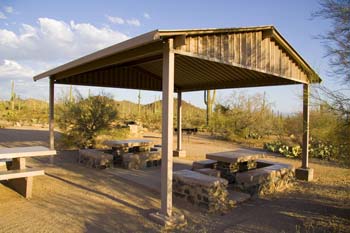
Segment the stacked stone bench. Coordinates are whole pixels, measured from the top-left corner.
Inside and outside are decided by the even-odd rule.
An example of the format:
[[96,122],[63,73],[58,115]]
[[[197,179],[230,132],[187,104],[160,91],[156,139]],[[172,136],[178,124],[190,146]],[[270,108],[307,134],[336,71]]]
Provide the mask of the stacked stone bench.
[[122,166],[127,169],[142,169],[152,167],[157,167],[161,165],[161,152],[159,151],[147,151],[149,152],[130,153],[126,153],[122,155]]
[[207,160],[194,161],[192,164],[192,170],[205,169],[203,168],[215,169],[216,167],[217,161],[209,159],[205,159]]
[[101,169],[111,167],[113,166],[113,155],[104,152],[96,149],[80,149],[79,151],[78,162],[84,164],[89,167],[95,168],[99,168]]
[[294,167],[289,164],[278,163],[265,160],[256,160],[258,169],[251,170],[241,173],[237,173],[235,179],[234,187],[244,192],[248,192],[252,195],[256,195],[259,196],[276,192],[285,189],[294,179]]
[[206,175],[195,171],[187,170],[181,170],[173,172],[173,193],[175,197],[181,198],[195,205],[206,208],[210,212],[222,212],[226,211],[233,206],[234,202],[229,201],[227,187],[228,183],[227,180],[220,178]]
[[221,175],[220,171],[216,170],[217,161],[208,159],[205,160],[195,161],[192,163],[192,170],[206,175],[217,177],[221,177]]

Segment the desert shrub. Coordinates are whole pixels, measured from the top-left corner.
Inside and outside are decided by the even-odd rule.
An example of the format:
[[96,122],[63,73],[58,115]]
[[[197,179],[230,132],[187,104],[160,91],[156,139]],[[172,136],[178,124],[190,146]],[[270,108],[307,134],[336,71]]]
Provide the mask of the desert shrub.
[[[335,113],[327,103],[323,103],[316,108],[311,109],[310,114],[310,147],[309,156],[311,157],[329,160],[333,160],[343,162],[346,164],[350,164],[350,127],[347,123],[346,119],[342,118],[339,114]],[[295,137],[293,141],[296,144],[302,145],[302,127],[303,122],[302,113],[296,113],[285,118],[284,123],[284,128],[285,134],[294,136]]]
[[93,148],[96,144],[96,138],[100,132],[109,128],[110,128],[112,121],[117,117],[117,112],[115,108],[113,99],[105,94],[101,94],[97,96],[90,96],[87,98],[82,98],[79,94],[75,102],[64,100],[57,111],[58,115],[58,124],[63,133],[62,141],[67,145],[73,145],[79,148]]
[[226,138],[230,139],[238,137],[248,139],[260,139],[265,136],[272,134],[275,126],[274,122],[280,122],[276,120],[277,116],[273,113],[271,105],[267,100],[265,95],[256,94],[254,95],[247,95],[243,93],[233,92],[231,96],[223,101],[219,101],[214,108],[214,112],[210,127],[211,127],[213,132],[220,134]]
[[264,144],[264,149],[265,149],[272,152],[278,153],[286,157],[293,158],[301,158],[302,150],[301,146],[299,145],[288,145],[285,143],[281,141],[276,141],[272,142],[269,142]]
[[[344,145],[335,145],[328,141],[324,141],[318,140],[311,138],[309,146],[309,157],[322,159],[323,160],[338,160],[337,155],[341,154],[341,149],[345,147]],[[291,145],[285,142],[281,141],[275,141],[273,142],[269,142],[264,144],[264,149],[273,152],[278,153],[286,157],[293,158],[302,158],[302,149],[301,145]]]

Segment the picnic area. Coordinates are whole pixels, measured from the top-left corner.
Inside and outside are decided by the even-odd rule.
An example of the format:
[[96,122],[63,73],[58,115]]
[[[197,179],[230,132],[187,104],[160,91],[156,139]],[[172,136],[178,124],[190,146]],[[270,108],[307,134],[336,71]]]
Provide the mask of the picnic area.
[[[276,3],[272,1],[239,4],[230,2],[172,4],[148,2],[149,9],[137,2],[80,3],[63,1],[48,4],[6,3],[0,9],[0,232],[241,232],[297,232],[333,232],[348,233],[350,228],[350,162],[349,47],[349,2],[340,0]],[[37,18],[38,8],[44,15]],[[175,29],[157,29],[171,26]],[[45,15],[55,15],[56,20]],[[92,18],[94,23],[85,22]]]
[[[161,232],[160,226],[149,219],[148,214],[158,208],[160,204],[159,194],[156,190],[159,186],[159,180],[153,182],[154,176],[145,174],[145,170],[135,170],[134,181],[126,178],[125,169],[119,168],[125,173],[120,173],[111,169],[93,169],[77,163],[78,151],[60,151],[55,158],[52,166],[49,157],[40,157],[27,159],[28,166],[44,169],[47,175],[34,177],[32,200],[27,200],[6,186],[0,186],[0,212],[4,213],[0,219],[0,232],[61,232],[63,228],[67,232],[115,232],[118,225],[118,232]],[[239,205],[225,215],[217,215],[204,212],[202,208],[187,204],[180,199],[174,201],[175,211],[181,211],[185,216],[188,222],[187,227],[180,232],[257,232],[268,232],[321,231],[346,232],[349,224],[349,170],[345,168],[340,168],[326,162],[310,161],[310,163],[317,171],[313,182],[297,182],[289,189],[283,192],[257,199],[252,199]],[[46,129],[0,129],[1,147],[32,146],[48,146],[47,137],[49,133]],[[238,147],[226,142],[193,136],[190,144],[185,141],[183,145],[189,155],[194,153],[195,157],[186,157],[186,161],[205,159],[206,152],[214,152],[220,150],[234,150]],[[292,164],[297,167],[299,161],[269,156],[265,159]],[[140,177],[140,182],[134,182]],[[155,143],[160,141],[159,136]],[[152,167],[151,172],[156,173]],[[183,164],[181,168],[187,167]]]

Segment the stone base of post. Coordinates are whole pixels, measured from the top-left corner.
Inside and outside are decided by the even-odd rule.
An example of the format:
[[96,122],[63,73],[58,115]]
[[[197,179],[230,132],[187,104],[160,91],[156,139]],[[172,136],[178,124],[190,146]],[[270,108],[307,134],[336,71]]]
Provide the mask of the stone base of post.
[[295,171],[296,179],[301,180],[308,181],[312,181],[313,179],[314,169],[310,168],[297,168]]
[[187,222],[184,216],[184,215],[175,213],[171,216],[170,217],[158,212],[154,213],[151,213],[149,216],[153,221],[165,227],[165,229],[177,229],[183,227],[187,224]]
[[173,156],[176,157],[182,158],[186,157],[186,151],[184,150],[174,150],[173,152]]

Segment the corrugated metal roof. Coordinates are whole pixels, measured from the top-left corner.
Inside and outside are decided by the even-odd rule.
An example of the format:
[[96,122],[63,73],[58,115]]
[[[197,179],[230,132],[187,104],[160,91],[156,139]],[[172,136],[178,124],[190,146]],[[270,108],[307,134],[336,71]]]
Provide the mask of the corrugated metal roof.
[[175,90],[187,91],[211,89],[291,84],[320,82],[321,80],[316,73],[276,30],[273,26],[213,29],[169,30],[156,30],[120,43],[78,59],[38,75],[34,77],[34,81],[49,76],[55,79],[55,83],[128,88],[151,90],[161,90],[162,72],[162,61],[163,41],[174,37],[176,47],[174,49],[175,55]]

